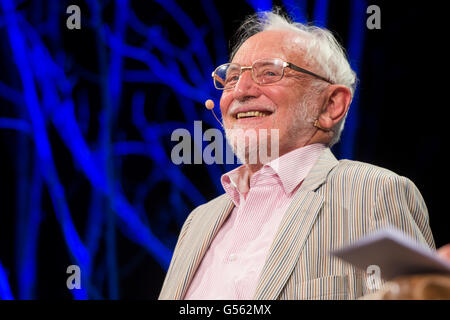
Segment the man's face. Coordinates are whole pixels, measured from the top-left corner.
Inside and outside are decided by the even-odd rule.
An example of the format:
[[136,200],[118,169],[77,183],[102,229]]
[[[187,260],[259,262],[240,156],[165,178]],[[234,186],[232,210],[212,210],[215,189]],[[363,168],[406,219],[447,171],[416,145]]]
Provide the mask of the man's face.
[[[220,102],[220,106],[227,137],[230,138],[230,129],[256,130],[256,134],[261,129],[266,129],[269,134],[271,129],[279,129],[279,156],[306,144],[314,132],[312,124],[318,113],[317,98],[311,99],[308,94],[309,82],[312,80],[303,74],[285,67],[285,75],[280,81],[266,85],[259,85],[253,81],[251,71],[244,71],[235,87],[223,92]],[[248,39],[239,49],[234,57],[232,62],[245,66],[251,66],[255,60],[270,58],[278,58],[315,72],[315,67],[304,60],[301,48],[303,40],[297,35],[288,31],[273,31],[260,32]],[[262,111],[266,116],[258,116],[238,118],[239,111]],[[308,103],[304,103],[307,96]]]

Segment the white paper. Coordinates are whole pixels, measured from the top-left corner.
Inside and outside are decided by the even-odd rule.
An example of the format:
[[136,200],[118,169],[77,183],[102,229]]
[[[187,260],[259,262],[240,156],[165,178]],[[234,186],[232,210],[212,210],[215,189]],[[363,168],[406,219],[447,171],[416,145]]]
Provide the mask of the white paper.
[[380,267],[381,278],[388,280],[399,276],[417,274],[442,273],[450,273],[450,263],[438,256],[436,252],[428,247],[418,243],[401,232],[395,229],[383,229],[373,234],[363,238],[348,246],[331,252],[331,254],[365,271],[371,264]]

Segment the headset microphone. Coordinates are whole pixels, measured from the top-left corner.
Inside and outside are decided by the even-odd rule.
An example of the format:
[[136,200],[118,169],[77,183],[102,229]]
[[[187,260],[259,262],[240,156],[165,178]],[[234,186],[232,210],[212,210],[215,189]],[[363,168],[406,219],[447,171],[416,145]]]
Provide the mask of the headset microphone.
[[209,99],[205,101],[205,106],[209,111],[210,109],[216,119],[222,127],[224,127],[222,123],[218,118],[214,112],[213,107],[214,109],[214,102],[210,99]]

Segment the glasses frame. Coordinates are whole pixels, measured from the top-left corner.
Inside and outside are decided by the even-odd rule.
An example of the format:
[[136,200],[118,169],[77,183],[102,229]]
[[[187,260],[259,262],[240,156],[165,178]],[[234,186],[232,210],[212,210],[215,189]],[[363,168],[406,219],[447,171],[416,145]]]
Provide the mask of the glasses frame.
[[[318,79],[322,80],[331,84],[335,84],[333,82],[326,78],[316,74],[310,71],[300,67],[292,63],[283,60],[278,58],[274,58],[272,59],[259,59],[254,62],[251,66],[240,66],[240,64],[234,63],[226,63],[219,66],[212,72],[211,77],[212,75],[214,85],[216,89],[221,90],[228,90],[234,88],[239,80],[243,72],[247,70],[251,70],[252,76],[253,81],[259,85],[269,85],[277,82],[283,79],[285,72],[285,68],[288,67],[293,70],[306,74],[310,75]],[[281,78],[275,81],[266,84],[264,83],[260,83],[255,79],[255,75],[253,71],[254,64],[262,60],[279,60],[283,62],[283,68]],[[226,88],[220,88],[216,86],[215,76],[218,69],[230,64],[238,65],[240,68],[239,78],[233,86]]]

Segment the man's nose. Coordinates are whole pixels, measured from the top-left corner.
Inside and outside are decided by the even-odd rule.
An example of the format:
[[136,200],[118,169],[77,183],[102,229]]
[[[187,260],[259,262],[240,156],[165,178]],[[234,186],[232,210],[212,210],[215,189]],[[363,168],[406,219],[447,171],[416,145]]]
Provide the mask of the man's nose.
[[256,97],[260,95],[259,85],[253,80],[252,75],[252,71],[249,69],[244,69],[242,72],[240,77],[234,88],[233,95],[235,99],[240,101],[245,100],[251,97]]

